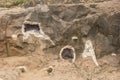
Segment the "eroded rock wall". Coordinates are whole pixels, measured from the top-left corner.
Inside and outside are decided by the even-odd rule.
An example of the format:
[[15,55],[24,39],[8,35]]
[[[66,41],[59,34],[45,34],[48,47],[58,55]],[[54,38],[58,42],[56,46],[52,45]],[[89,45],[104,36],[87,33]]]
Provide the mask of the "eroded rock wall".
[[[76,50],[76,52],[78,56],[83,52],[84,46],[84,42],[88,39],[92,40],[95,50],[97,57],[100,57],[106,55],[104,54],[109,54],[113,52],[119,53],[120,41],[120,14],[119,9],[118,7],[118,12],[114,11],[110,13],[102,11],[99,7],[99,4],[68,4],[66,5],[38,5],[34,7],[26,8],[22,8],[8,10],[8,9],[1,11],[0,22],[1,20],[0,27],[0,32],[1,30],[0,37],[0,52],[1,56],[5,56],[22,55],[34,53],[40,53],[39,49],[40,50],[44,50],[46,54],[47,53],[51,53],[58,54],[61,48],[66,45],[72,45]],[[49,41],[38,38],[32,35],[25,43],[23,40],[23,35],[21,31],[22,27],[25,21],[40,23],[41,23],[41,28],[44,32],[46,34],[52,39],[55,44],[56,45],[51,47],[51,43]],[[14,34],[18,35],[17,36],[17,40],[13,40],[12,35]],[[73,41],[72,38],[74,36],[78,37],[78,41]]]

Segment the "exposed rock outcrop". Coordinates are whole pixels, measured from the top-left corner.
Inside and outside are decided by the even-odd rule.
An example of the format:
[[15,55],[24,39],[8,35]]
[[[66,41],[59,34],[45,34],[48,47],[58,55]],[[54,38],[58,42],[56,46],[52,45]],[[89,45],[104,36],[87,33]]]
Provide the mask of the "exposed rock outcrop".
[[[84,46],[84,42],[86,39],[90,39],[93,43],[97,57],[101,57],[105,54],[109,54],[110,53],[119,51],[120,43],[120,10],[119,6],[120,2],[116,3],[116,7],[115,5],[110,7],[108,6],[103,9],[104,8],[103,4],[107,4],[106,3],[90,4],[80,4],[54,5],[38,5],[34,7],[26,8],[6,9],[0,9],[0,55],[3,56],[23,55],[33,53],[39,53],[39,49],[44,50],[48,53],[50,52],[57,54],[63,46],[67,45],[71,45],[75,48],[77,55],[78,55],[83,52]],[[48,35],[55,44],[55,46],[52,46],[51,42],[47,40],[44,40],[40,38],[36,38],[36,37],[32,35],[28,38],[26,42],[23,41],[22,26],[23,25],[25,21],[35,22],[37,23],[41,23],[41,28],[44,32],[47,36]],[[78,40],[75,42],[71,39],[73,36],[77,36]],[[16,35],[17,36],[17,40],[13,39],[12,35]],[[113,8],[113,12],[108,9]],[[111,2],[108,2],[108,5],[111,4]],[[108,10],[108,11],[104,11],[104,10]]]

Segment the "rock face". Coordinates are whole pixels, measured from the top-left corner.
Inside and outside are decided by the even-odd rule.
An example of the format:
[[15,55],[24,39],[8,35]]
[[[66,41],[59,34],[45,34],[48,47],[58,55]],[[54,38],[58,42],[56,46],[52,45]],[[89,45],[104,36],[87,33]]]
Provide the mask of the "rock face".
[[[46,54],[47,53],[51,52],[57,54],[63,46],[67,45],[71,45],[75,48],[77,55],[78,55],[83,52],[84,47],[84,43],[86,39],[90,39],[93,43],[97,57],[100,57],[106,54],[110,53],[119,51],[120,43],[120,8],[118,7],[112,7],[113,11],[104,11],[103,6],[100,5],[102,4],[68,4],[66,5],[38,5],[34,7],[23,9],[25,8],[19,8],[13,9],[7,10],[9,9],[0,9],[0,55],[3,56],[8,56],[23,55],[33,53],[40,53],[39,50],[44,50]],[[47,36],[48,35],[55,44],[53,47],[50,41],[39,38],[36,38],[36,37],[32,35],[25,41],[23,41],[22,26],[23,25],[25,21],[33,22],[41,24],[41,28],[44,32]],[[73,36],[77,36],[79,38],[75,41],[73,41],[72,38]],[[12,37],[12,35],[16,35],[17,36],[17,40],[13,39],[16,37]],[[119,6],[120,3],[119,2],[115,4]],[[110,7],[105,7],[105,9],[109,8]]]

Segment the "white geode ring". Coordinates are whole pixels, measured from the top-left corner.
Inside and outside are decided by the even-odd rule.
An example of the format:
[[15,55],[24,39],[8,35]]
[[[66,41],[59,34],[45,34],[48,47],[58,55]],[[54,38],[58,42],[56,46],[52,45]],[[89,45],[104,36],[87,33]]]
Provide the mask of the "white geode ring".
[[71,46],[69,45],[66,46],[64,46],[60,51],[59,55],[61,60],[64,60],[71,59],[74,64],[76,57],[75,49]]

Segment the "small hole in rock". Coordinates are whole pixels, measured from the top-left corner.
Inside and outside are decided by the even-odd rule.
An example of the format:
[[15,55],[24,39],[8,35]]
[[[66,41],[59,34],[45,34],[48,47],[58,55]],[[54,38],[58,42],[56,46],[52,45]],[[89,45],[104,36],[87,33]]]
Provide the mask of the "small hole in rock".
[[27,72],[23,69],[21,69],[21,71],[22,73]]
[[25,32],[33,30],[37,32],[41,31],[40,30],[40,28],[38,24],[24,24],[24,32]]
[[53,69],[53,67],[52,69],[51,67],[47,69],[48,74],[52,73]]
[[63,50],[62,54],[62,58],[67,59],[73,59],[74,58],[73,53],[73,51],[71,49],[67,48]]
[[60,58],[66,60],[72,60],[73,63],[75,59],[75,51],[73,47],[69,46],[69,47],[66,46],[62,48],[60,54]]

